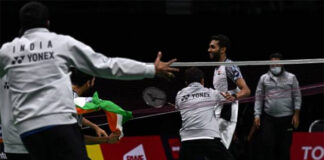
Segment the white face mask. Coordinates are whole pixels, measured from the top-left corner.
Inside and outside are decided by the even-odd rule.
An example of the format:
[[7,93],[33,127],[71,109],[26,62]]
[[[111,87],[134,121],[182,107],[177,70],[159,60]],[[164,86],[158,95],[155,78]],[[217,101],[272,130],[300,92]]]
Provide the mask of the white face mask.
[[282,67],[270,67],[270,71],[275,75],[279,75],[281,73]]

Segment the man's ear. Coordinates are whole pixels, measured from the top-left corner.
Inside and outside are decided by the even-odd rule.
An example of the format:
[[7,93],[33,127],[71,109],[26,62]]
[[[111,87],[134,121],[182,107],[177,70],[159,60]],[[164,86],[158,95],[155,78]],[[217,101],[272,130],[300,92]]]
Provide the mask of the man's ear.
[[227,48],[225,47],[221,47],[220,50],[221,48],[221,53],[226,53]]
[[45,27],[49,29],[51,25],[51,23],[48,19],[45,23],[46,23],[45,26]]
[[89,79],[86,83],[86,84],[88,88],[92,86],[91,85],[92,81],[90,80]]
[[94,86],[95,82],[95,78],[94,76],[91,80],[91,86]]
[[204,87],[204,78],[201,79],[201,83]]

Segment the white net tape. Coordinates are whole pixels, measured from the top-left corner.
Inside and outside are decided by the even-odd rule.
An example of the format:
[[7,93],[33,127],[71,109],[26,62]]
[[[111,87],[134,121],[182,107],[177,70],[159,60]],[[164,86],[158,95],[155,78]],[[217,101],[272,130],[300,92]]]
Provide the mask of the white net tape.
[[263,65],[282,64],[286,65],[295,64],[315,64],[324,63],[324,59],[322,58],[317,58],[315,59],[301,59],[291,60],[287,60],[269,61],[271,60],[265,61],[244,61],[226,62],[176,62],[171,65],[173,67],[191,67],[216,66],[224,65],[229,66],[235,65],[242,66],[250,66]]

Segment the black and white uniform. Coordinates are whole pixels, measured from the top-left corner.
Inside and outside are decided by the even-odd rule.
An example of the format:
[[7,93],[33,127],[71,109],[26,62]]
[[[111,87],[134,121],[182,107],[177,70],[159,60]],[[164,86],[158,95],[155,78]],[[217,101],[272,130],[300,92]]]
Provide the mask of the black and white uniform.
[[[227,148],[229,148],[232,139],[236,126],[238,115],[238,102],[237,100],[231,104],[228,105],[226,104],[221,107],[221,110],[216,110],[215,114],[219,119],[216,125],[218,125],[220,132],[220,136],[222,141],[226,147]],[[231,95],[232,94],[235,93],[239,91],[239,89],[236,85],[236,83],[237,79],[242,78],[243,78],[241,73],[239,67],[235,65],[231,66],[220,66],[215,68],[213,80],[213,85],[215,89],[221,91],[221,92],[225,92],[229,91]],[[227,59],[226,58],[225,62],[232,62],[231,60]]]

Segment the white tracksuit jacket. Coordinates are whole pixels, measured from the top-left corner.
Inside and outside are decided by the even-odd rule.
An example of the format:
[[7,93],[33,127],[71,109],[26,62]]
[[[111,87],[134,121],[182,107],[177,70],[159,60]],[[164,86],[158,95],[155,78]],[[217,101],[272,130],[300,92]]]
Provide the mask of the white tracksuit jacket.
[[176,109],[180,110],[182,121],[182,127],[180,130],[181,141],[193,140],[202,139],[213,139],[216,137],[220,138],[219,132],[219,128],[214,124],[217,123],[217,119],[220,115],[221,110],[221,102],[225,102],[225,98],[221,95],[219,91],[210,88],[206,88],[201,84],[197,82],[193,82],[183,89],[177,93],[176,100]]
[[148,64],[124,58],[110,58],[94,51],[88,46],[80,42],[69,36],[57,34],[49,31],[45,28],[33,28],[25,32],[22,37],[16,38],[11,42],[5,44],[1,47],[0,54],[0,76],[7,74],[10,83],[11,101],[13,108],[13,118],[18,130],[19,134],[46,126],[70,124],[76,123],[76,110],[73,102],[71,82],[68,71],[71,66],[91,75],[104,78],[128,80],[148,78],[153,78],[155,74],[155,69],[153,64]]
[[17,129],[14,123],[12,112],[12,108],[11,103],[9,99],[9,83],[6,75],[0,79],[0,103],[1,101],[0,108],[1,122],[2,132],[2,136],[4,145],[4,149],[5,153],[21,154],[25,154],[28,153],[27,149],[25,148],[21,139],[17,131]]

